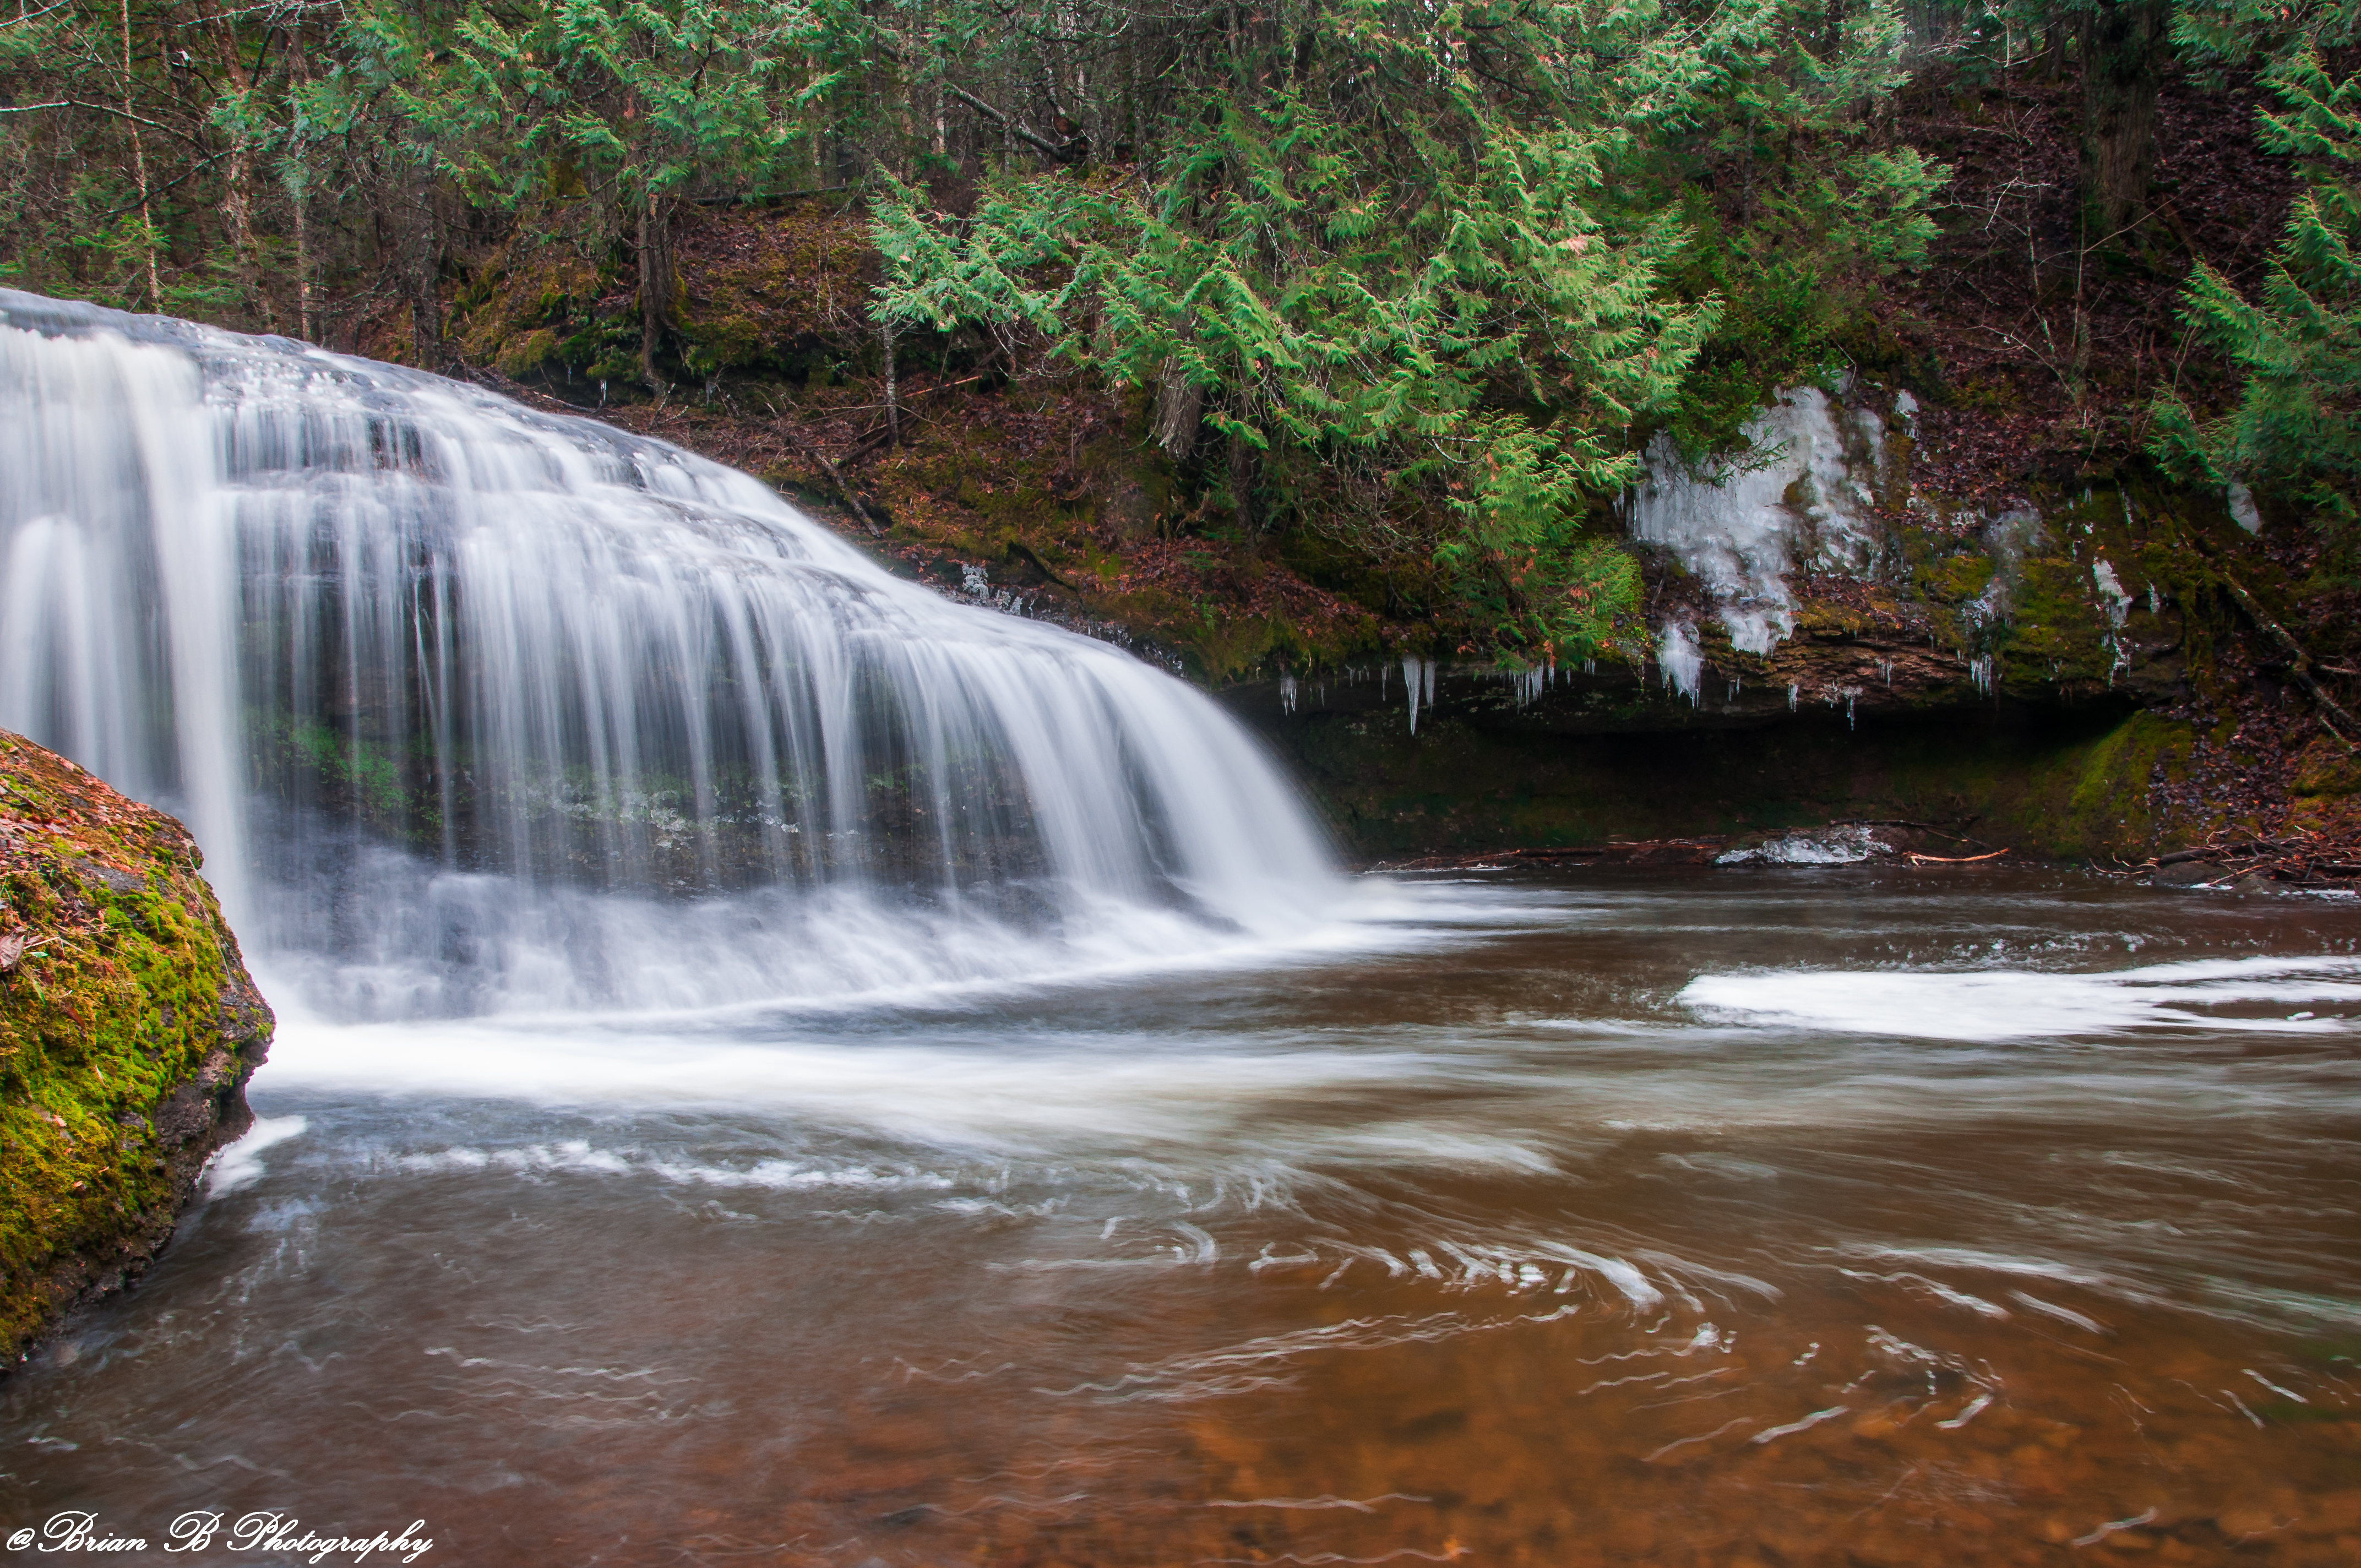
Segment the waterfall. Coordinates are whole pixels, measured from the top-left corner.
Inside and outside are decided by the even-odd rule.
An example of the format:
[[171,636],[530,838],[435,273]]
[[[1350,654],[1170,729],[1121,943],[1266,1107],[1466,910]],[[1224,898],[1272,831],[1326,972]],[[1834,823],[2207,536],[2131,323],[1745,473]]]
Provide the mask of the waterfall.
[[1242,730],[1202,695],[1115,648],[1045,625],[955,603],[898,579],[752,479],[661,443],[534,411],[467,385],[305,346],[0,291],[0,720],[185,818],[207,852],[207,872],[249,943],[331,1008],[373,1017],[535,1006],[684,1006],[979,978],[1300,933],[1339,887],[1302,806]]

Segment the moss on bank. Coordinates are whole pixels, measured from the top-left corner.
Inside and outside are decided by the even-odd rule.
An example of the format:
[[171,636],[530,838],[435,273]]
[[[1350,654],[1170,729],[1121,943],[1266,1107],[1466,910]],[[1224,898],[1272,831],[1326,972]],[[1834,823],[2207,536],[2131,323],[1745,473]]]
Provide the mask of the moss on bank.
[[273,1024],[200,870],[195,843],[175,820],[123,796],[77,766],[16,736],[0,732],[0,1355],[14,1357],[77,1302],[126,1284],[167,1238],[206,1157],[250,1124],[241,1088],[266,1051]]

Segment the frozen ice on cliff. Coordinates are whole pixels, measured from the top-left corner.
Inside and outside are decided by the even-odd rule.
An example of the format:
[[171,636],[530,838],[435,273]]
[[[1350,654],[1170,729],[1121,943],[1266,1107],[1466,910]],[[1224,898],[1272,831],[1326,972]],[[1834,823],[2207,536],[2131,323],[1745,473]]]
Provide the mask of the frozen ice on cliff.
[[1752,449],[1745,456],[1694,469],[1681,460],[1667,436],[1660,435],[1648,452],[1646,476],[1630,498],[1628,520],[1631,538],[1667,549],[1706,585],[1737,650],[1766,654],[1794,630],[1794,598],[1785,576],[1799,565],[1846,572],[1866,569],[1874,553],[1876,498],[1871,482],[1883,460],[1885,424],[1873,411],[1839,404],[1817,388],[1788,389],[1743,428]]

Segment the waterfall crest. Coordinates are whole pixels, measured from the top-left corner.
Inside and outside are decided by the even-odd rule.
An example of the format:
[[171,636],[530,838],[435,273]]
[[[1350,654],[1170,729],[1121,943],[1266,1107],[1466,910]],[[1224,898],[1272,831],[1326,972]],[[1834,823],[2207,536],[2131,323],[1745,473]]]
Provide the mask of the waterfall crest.
[[384,1016],[530,1006],[688,1006],[991,976],[1024,964],[1078,965],[1300,930],[1337,891],[1323,846],[1291,793],[1240,729],[1199,692],[1113,648],[1049,626],[956,604],[894,577],[755,480],[661,443],[529,409],[467,385],[305,346],[0,291],[0,720],[185,818],[233,916],[338,1013]]

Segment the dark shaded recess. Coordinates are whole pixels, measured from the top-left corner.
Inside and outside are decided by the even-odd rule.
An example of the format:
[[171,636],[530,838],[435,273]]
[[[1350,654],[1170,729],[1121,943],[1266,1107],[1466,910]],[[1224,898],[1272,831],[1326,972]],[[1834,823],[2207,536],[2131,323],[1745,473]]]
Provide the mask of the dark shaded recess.
[[2049,856],[2101,853],[2126,827],[2103,815],[2116,806],[2115,773],[2151,767],[2139,729],[2160,726],[2121,699],[2067,708],[2015,703],[1848,722],[1842,711],[1807,708],[1780,723],[1620,733],[1555,734],[1451,707],[1424,716],[1413,740],[1397,685],[1389,709],[1301,715],[1259,728],[1307,788],[1349,856],[1363,861],[1444,852],[1759,832],[1849,820],[1908,819],[1987,843]]

